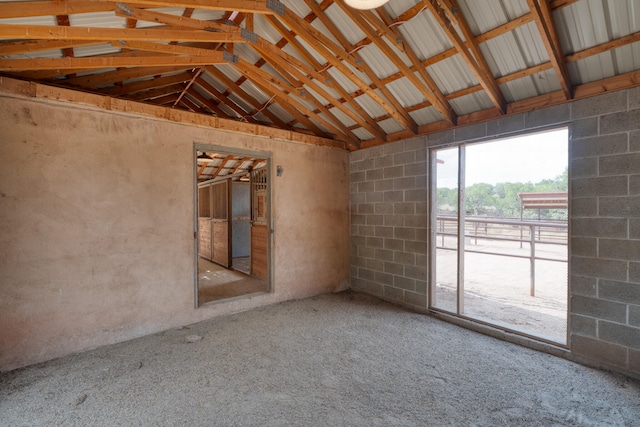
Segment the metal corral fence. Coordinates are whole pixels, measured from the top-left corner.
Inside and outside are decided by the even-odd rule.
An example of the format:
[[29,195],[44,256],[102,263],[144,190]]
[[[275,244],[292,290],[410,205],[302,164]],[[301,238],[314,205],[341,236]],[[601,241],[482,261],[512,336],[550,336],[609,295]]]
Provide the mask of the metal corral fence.
[[[558,262],[567,262],[566,250],[564,255],[555,258],[536,255],[536,244],[567,246],[568,238],[568,226],[566,221],[524,221],[508,219],[466,217],[464,230],[465,244],[465,252],[526,259],[530,259],[530,295],[535,297],[535,260]],[[447,246],[447,237],[457,239],[458,233],[458,218],[453,216],[436,216],[436,249],[456,250],[456,246]],[[515,243],[511,247],[512,251],[498,251],[499,246],[492,246],[492,250],[469,249],[469,245],[477,246],[479,241],[510,242]],[[517,245],[521,248],[528,244],[530,249],[528,255],[513,253],[513,249]]]

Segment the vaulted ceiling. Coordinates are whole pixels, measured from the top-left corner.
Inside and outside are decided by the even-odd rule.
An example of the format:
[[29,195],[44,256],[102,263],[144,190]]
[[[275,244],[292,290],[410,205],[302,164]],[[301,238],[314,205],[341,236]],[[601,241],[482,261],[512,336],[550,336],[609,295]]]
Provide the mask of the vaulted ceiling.
[[352,9],[341,0],[137,0],[132,2],[107,0],[0,1],[0,73],[14,77],[210,115],[343,141],[350,150],[488,120],[616,90],[640,85],[640,0],[393,0],[371,12]]

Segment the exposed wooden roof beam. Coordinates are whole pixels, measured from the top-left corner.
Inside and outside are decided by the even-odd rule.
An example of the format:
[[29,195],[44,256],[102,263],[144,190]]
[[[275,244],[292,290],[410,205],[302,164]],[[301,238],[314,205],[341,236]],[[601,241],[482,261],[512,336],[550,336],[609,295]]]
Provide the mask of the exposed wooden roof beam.
[[71,14],[109,11],[114,9],[115,5],[111,3],[93,0],[52,0],[50,1],[39,1],[27,2],[23,1],[5,2],[0,2],[0,19],[5,18],[14,18],[28,16],[70,15]]
[[[308,43],[335,67],[362,90],[366,94],[374,100],[377,104],[388,112],[393,118],[404,126],[409,129],[413,129],[417,128],[416,124],[410,117],[402,115],[394,106],[377,94],[374,90],[352,71],[324,45],[318,42],[313,33],[318,30],[308,31],[309,27],[313,28],[304,21],[301,21],[293,16],[286,15],[284,18],[286,24]],[[343,51],[341,47],[336,48]]]
[[158,87],[142,91],[137,92],[132,94],[129,94],[125,97],[128,99],[140,101],[147,100],[160,97],[169,94],[173,94],[181,92],[184,90],[185,86],[183,83],[178,83],[173,85]]
[[141,41],[158,40],[175,40],[199,42],[242,43],[247,41],[239,33],[183,30],[146,28],[142,29],[83,27],[73,26],[69,27],[11,24],[0,24],[0,38],[14,39],[77,40],[103,41],[108,42],[116,40],[137,40]]
[[196,84],[219,100],[226,105],[236,113],[240,119],[248,121],[252,123],[259,123],[256,119],[251,116],[238,105],[206,81],[201,77],[200,77],[195,80]]
[[21,40],[23,41],[9,42],[3,42],[0,46],[2,50],[2,55],[11,55],[44,51],[70,48],[84,46],[94,45],[97,42],[90,41],[68,40]]
[[[258,13],[266,15],[279,14],[286,9],[284,5],[276,0],[267,1],[265,0],[135,0],[134,3],[146,6],[157,7],[181,7],[213,10],[228,11],[229,10],[248,13]],[[121,0],[106,0],[105,1],[118,2]]]
[[[437,111],[446,119],[455,124],[457,121],[457,115],[444,96],[433,79],[428,73],[425,67],[421,66],[420,60],[412,48],[408,44],[402,43],[404,46],[404,51],[411,63],[427,86],[429,92],[424,93],[426,98],[432,103]],[[393,23],[391,18],[384,8],[378,8],[377,11],[382,19],[382,21],[372,12],[365,13],[364,16],[374,27],[386,27],[390,36],[398,40],[402,40],[403,36],[396,27],[387,27]]]
[[[498,87],[487,63],[475,40],[475,36],[471,31],[464,17],[460,12],[455,0],[438,2],[434,0],[423,0],[423,4],[430,10],[443,31],[448,37],[454,45],[457,51],[461,56],[489,97],[496,108],[503,113],[506,111],[506,100]],[[467,41],[466,45],[452,24],[457,25]],[[445,5],[443,9],[441,3]],[[455,14],[454,10],[458,10]]]
[[206,98],[206,97],[197,91],[193,89],[188,94],[199,102],[206,108],[213,112],[216,116],[232,120],[236,120],[230,116],[225,111],[220,108],[220,105],[224,103],[218,101],[218,105],[214,100]]
[[573,89],[569,74],[567,69],[559,39],[551,13],[551,9],[547,0],[527,0],[527,3],[534,16],[539,32],[557,76],[558,79],[566,98],[570,100],[573,96]]
[[182,83],[190,81],[194,73],[188,72],[178,74],[164,77],[157,77],[152,79],[126,84],[100,89],[99,91],[105,95],[116,96],[127,94],[129,95],[141,91],[147,90],[160,89],[165,86],[169,86],[176,83]]
[[256,110],[249,112],[249,116],[255,117],[259,113],[264,115],[276,125],[282,128],[288,128],[287,124],[269,110],[268,109],[270,102],[261,103],[242,89],[240,85],[212,66],[206,67],[208,73],[212,74],[216,79],[220,81],[233,91],[237,95],[253,106]]
[[212,52],[210,56],[164,56],[139,58],[117,57],[90,57],[74,58],[70,57],[54,58],[4,59],[0,58],[0,70],[7,71],[38,69],[40,70],[91,69],[104,69],[120,67],[135,67],[182,66],[193,66],[228,63],[221,52]]
[[80,86],[86,88],[96,88],[123,81],[168,73],[178,71],[183,71],[186,69],[191,69],[194,67],[176,66],[171,67],[149,67],[131,68],[98,74],[79,76],[66,80],[65,83],[74,86]]
[[181,92],[178,99],[174,104],[174,108],[184,96],[185,94],[193,84],[194,82],[200,75],[205,69],[204,67],[200,67],[194,74],[191,80],[187,83],[185,87]]

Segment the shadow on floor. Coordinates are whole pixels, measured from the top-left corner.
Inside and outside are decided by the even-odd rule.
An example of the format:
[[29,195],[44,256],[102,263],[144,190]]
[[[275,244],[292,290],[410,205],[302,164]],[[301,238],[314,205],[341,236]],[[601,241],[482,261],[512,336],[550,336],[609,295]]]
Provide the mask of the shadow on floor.
[[200,305],[209,302],[257,293],[262,293],[270,291],[266,281],[255,279],[238,271],[229,270],[221,266],[207,260],[200,258],[198,260],[198,301]]

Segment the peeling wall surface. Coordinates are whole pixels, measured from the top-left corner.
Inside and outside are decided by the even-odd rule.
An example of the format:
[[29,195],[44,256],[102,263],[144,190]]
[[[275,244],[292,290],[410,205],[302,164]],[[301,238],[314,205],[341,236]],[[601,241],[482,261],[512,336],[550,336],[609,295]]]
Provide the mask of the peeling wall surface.
[[351,196],[351,279],[353,288],[416,309],[425,310],[428,304],[427,225],[428,198],[426,189],[428,148],[536,131],[550,126],[569,125],[570,133],[569,169],[570,173],[570,343],[571,358],[640,377],[640,88],[633,88],[461,128],[354,152],[350,156]]
[[[65,102],[49,101],[0,92],[0,201],[0,370],[4,371],[102,345],[109,344],[218,316],[269,304],[347,288],[349,279],[349,224],[348,155],[345,151],[179,124],[153,118],[117,113]],[[272,163],[283,167],[283,177],[273,176],[273,293],[194,307],[194,143],[272,153]]]

